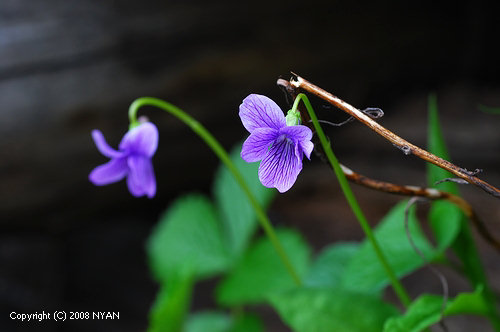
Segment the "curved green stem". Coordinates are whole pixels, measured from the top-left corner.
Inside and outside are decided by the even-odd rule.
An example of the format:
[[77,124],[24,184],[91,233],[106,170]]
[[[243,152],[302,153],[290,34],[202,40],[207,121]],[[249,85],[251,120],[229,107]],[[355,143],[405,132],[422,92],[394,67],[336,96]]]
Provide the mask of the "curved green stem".
[[228,154],[216,139],[197,121],[189,115],[177,107],[169,103],[159,99],[151,97],[144,97],[136,99],[130,106],[129,111],[130,127],[132,128],[138,125],[137,113],[140,107],[148,105],[157,107],[176,117],[191,128],[212,150],[230,171],[249,200],[257,215],[259,221],[266,234],[274,247],[283,263],[296,284],[300,286],[302,282],[292,265],[266,214],[250,190],[243,177],[231,160]]
[[301,93],[300,92],[295,100],[292,110],[296,110],[301,99],[302,100],[307,109],[321,143],[326,154],[327,158],[337,177],[343,192],[351,208],[359,222],[367,238],[372,245],[377,256],[391,282],[393,289],[401,302],[406,308],[410,303],[411,301],[409,296],[405,289],[398,279],[390,266],[363,213],[353,193],[347,180],[337,159],[332,150],[330,143],[327,139],[319,123],[315,113],[306,95]]

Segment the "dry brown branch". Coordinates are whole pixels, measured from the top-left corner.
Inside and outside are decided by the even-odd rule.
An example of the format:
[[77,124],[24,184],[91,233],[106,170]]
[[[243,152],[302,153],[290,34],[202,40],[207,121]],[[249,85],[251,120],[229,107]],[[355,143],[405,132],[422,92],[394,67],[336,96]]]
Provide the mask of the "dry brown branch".
[[[360,174],[341,164],[341,167],[347,179],[352,182],[366,187],[372,189],[388,193],[406,196],[419,197],[423,197],[432,200],[436,200],[441,199],[449,201],[461,209],[465,215],[469,218],[481,236],[500,253],[500,241],[495,238],[488,230],[482,221],[480,220],[470,204],[460,197],[447,192],[432,188],[428,188],[408,185],[399,185],[392,183],[373,179]],[[298,93],[288,80],[279,79],[277,83],[280,87],[284,88],[291,97],[295,98]],[[304,124],[310,126],[314,132],[314,128],[310,122],[307,110],[300,103],[299,108]],[[326,163],[326,157],[319,143],[315,142],[315,151],[322,160]]]
[[405,140],[382,126],[365,114],[356,108],[330,93],[313,84],[298,75],[291,79],[289,83],[293,88],[302,90],[313,94],[344,111],[389,141],[394,145],[400,149],[406,154],[412,154],[420,158],[444,169],[463,179],[469,183],[477,186],[495,197],[500,198],[500,190],[486,182],[474,176],[475,172],[471,172],[437,156]]
[[449,201],[461,209],[464,214],[468,217],[482,237],[491,245],[500,252],[500,241],[494,237],[477,215],[470,204],[460,197],[447,192],[431,188],[403,185],[399,185],[369,178],[365,176],[355,172],[343,165],[341,165],[343,172],[350,181],[372,189],[394,194],[407,196],[420,197],[424,197],[428,199],[435,200],[441,199]]

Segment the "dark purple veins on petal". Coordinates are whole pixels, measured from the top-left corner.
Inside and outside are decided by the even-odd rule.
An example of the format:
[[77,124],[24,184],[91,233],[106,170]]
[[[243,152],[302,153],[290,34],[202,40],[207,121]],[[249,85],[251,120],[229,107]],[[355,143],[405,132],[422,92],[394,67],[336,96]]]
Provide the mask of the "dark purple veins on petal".
[[255,94],[251,94],[245,98],[240,106],[240,110],[239,114],[245,128],[251,133],[258,128],[270,128],[279,129],[286,126],[285,117],[280,107],[271,99],[265,96]]
[[269,150],[270,145],[275,141],[279,134],[278,130],[271,128],[256,128],[252,133],[245,141],[243,144],[241,154],[242,159],[248,162],[255,162],[263,159],[267,154]]
[[302,158],[297,158],[295,154],[295,144],[290,140],[285,137],[281,140],[278,140],[271,148],[267,156],[262,161],[259,167],[259,177],[263,185],[267,187],[276,187],[280,192],[284,192],[290,189],[293,184],[294,184],[299,173],[302,168]]

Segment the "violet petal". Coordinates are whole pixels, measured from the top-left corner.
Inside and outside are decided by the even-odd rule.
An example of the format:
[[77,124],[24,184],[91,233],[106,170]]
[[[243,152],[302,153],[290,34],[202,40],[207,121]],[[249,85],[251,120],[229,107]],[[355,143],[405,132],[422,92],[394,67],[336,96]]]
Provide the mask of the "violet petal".
[[243,144],[241,154],[242,159],[248,162],[254,162],[262,160],[267,154],[270,146],[273,141],[277,139],[279,132],[278,130],[271,128],[256,128],[251,134],[245,141]]
[[288,138],[291,138],[294,142],[311,140],[313,135],[311,129],[306,126],[302,125],[298,125],[294,126],[287,126],[280,129],[280,133],[282,134],[286,134]]
[[279,129],[286,126],[285,116],[279,106],[272,100],[266,96],[255,94],[251,94],[245,98],[239,108],[239,115],[245,128],[251,133],[256,129],[265,127],[270,128]]
[[158,130],[154,124],[150,122],[145,122],[127,132],[120,143],[119,148],[130,153],[139,154],[148,157],[152,157],[157,150],[159,137]]
[[113,159],[107,163],[99,166],[93,169],[89,175],[89,180],[94,184],[100,186],[105,185],[119,181],[125,177],[128,172],[128,168],[126,158],[116,158],[118,159]]
[[258,174],[262,184],[267,187],[274,187],[282,193],[290,189],[295,182],[302,168],[302,156],[299,158],[296,157],[295,149],[297,144],[286,138],[276,141],[270,149],[269,152],[260,164]]
[[150,159],[146,157],[138,155],[130,155],[127,159],[129,170],[129,174],[127,178],[127,184],[130,191],[135,197],[146,195],[150,198],[154,197],[156,193],[156,182],[152,163]]
[[95,144],[100,153],[109,158],[119,158],[124,156],[125,154],[124,152],[118,151],[112,148],[106,141],[104,137],[104,136],[100,130],[94,129],[91,134]]
[[298,125],[296,126],[288,126],[280,129],[280,134],[284,134],[295,143],[298,143],[296,151],[296,157],[302,159],[302,153],[304,153],[307,157],[309,159],[314,146],[311,141],[313,135],[311,129],[303,125]]
[[310,160],[310,156],[312,151],[313,151],[314,145],[311,141],[300,141],[299,143],[299,147],[309,160]]

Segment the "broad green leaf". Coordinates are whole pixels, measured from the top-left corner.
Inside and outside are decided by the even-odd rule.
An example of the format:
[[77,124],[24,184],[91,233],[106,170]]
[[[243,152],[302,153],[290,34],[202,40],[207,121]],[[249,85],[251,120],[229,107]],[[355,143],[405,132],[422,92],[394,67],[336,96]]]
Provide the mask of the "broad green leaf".
[[180,266],[175,272],[170,275],[168,281],[161,284],[160,290],[154,303],[149,315],[149,332],[165,332],[163,331],[179,332],[183,331],[184,320],[189,307],[194,284],[194,276],[192,268],[189,265]]
[[346,266],[355,253],[359,250],[359,243],[345,242],[343,243],[337,243],[326,248],[321,252],[313,263],[304,281],[307,286],[316,287],[333,287],[338,285],[341,279],[342,274]]
[[[404,212],[408,201],[402,201],[392,208],[375,229],[374,234],[385,256],[396,275],[401,277],[409,273],[422,266],[426,263],[415,251],[411,245],[407,236],[404,225]],[[341,284],[344,288],[355,290],[362,292],[378,292],[389,283],[389,279],[370,242],[365,239],[359,249],[348,263],[342,276]],[[410,210],[408,224],[412,240],[428,260],[432,260],[434,256],[434,251],[420,229],[413,206]]]
[[278,312],[283,321],[291,327],[295,332],[372,332],[378,332],[382,330],[385,320],[394,315],[398,314],[397,310],[391,305],[372,295],[338,289],[323,288],[300,288],[272,295],[270,299],[271,304]]
[[[228,239],[232,254],[237,257],[244,251],[256,229],[257,224],[256,214],[247,197],[238,184],[231,173],[225,166],[221,166],[217,171],[213,188],[216,204],[221,216],[225,233]],[[230,157],[235,166],[241,173],[251,191],[261,205],[265,208],[271,201],[275,194],[275,190],[263,187],[258,178],[258,163],[248,163],[243,160],[240,155],[241,149],[241,143],[231,151]]]
[[[261,238],[247,250],[241,260],[222,282],[219,285],[217,289],[217,299],[220,304],[231,306],[244,304],[259,303],[263,302],[270,293],[285,290],[296,285],[282,262],[271,243],[267,238]],[[283,229],[278,231],[277,235],[291,261],[292,264],[299,276],[304,276],[309,264],[310,250],[298,232]]]
[[[422,295],[410,305],[405,314],[395,317],[389,318],[384,326],[384,332],[416,332],[421,331],[439,322],[440,322],[443,303],[443,297],[434,295]],[[482,295],[482,288],[478,288],[474,293],[461,293],[455,298],[448,301],[444,311],[444,316],[463,314],[488,315],[489,311],[488,306]]]
[[161,282],[166,279],[181,266],[187,263],[194,267],[196,279],[209,277],[226,270],[230,262],[230,258],[224,242],[217,217],[211,202],[205,196],[192,194],[176,200],[162,218],[154,230],[147,243],[150,265],[156,279]]
[[188,318],[184,332],[264,332],[263,322],[256,316],[252,314],[245,313],[236,317],[231,316],[224,312],[210,311],[194,313]]

